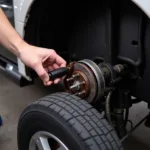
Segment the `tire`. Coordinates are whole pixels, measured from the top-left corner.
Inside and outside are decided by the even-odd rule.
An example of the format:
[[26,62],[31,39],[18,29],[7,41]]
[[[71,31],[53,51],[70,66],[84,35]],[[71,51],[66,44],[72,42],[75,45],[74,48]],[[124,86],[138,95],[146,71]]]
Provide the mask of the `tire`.
[[80,98],[70,94],[66,93],[55,93],[57,94],[52,94],[41,99],[32,104],[25,109],[20,118],[18,126],[18,146],[19,150],[29,150],[29,144],[32,136],[37,132],[42,131],[50,133],[54,135],[66,145],[69,150],[123,150],[120,142],[115,132],[105,119],[100,115],[100,113],[84,100],[80,99]]

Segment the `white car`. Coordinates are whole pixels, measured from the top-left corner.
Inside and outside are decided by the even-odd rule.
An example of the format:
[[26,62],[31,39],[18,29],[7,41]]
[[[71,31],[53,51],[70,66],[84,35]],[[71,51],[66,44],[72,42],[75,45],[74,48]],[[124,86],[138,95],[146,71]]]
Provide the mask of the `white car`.
[[[149,110],[150,106],[149,94],[150,84],[149,80],[150,72],[149,70],[150,66],[150,8],[150,0],[119,0],[113,1],[109,0],[103,1],[61,1],[39,0],[13,0],[14,24],[17,31],[28,43],[38,46],[55,49],[68,63],[67,67],[49,73],[51,77],[56,78],[65,75],[64,84],[65,92],[55,93],[40,99],[26,108],[21,115],[18,125],[18,146],[19,150],[123,150],[122,143],[128,136],[133,131],[144,121],[146,126],[150,128],[150,116],[149,114],[135,126],[132,126],[132,122],[128,119],[130,107],[134,104],[143,101],[147,102]],[[36,75],[34,71],[28,68],[18,59],[16,65],[6,57],[0,55],[0,60],[1,68],[8,74],[12,76],[21,83],[32,83]],[[131,123],[131,130],[127,129],[127,123]],[[6,9],[5,3],[0,6]]]

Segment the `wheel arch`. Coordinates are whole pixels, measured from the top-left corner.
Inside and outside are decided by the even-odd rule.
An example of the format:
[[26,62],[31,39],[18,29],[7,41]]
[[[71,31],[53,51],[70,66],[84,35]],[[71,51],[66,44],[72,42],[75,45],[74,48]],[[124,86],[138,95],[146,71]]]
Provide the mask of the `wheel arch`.
[[[24,29],[26,24],[28,20],[26,19],[28,19],[28,15],[30,11],[33,4],[34,4],[35,0],[13,0],[14,12],[14,18],[15,28],[19,35],[23,38],[24,38]],[[25,64],[18,58],[17,60],[18,64],[18,69],[19,73],[23,76],[28,80],[29,80],[29,81],[33,79],[29,76],[28,77],[28,73],[27,73]]]
[[148,0],[141,0],[143,1],[139,0],[130,0],[137,5],[148,17],[149,19],[150,17],[150,11],[149,7],[150,5],[150,1]]
[[26,22],[26,19],[30,11],[33,4],[34,4],[35,0],[27,0],[29,1],[23,0],[14,0],[14,10],[15,22],[19,22],[24,23]]
[[[15,22],[19,22],[24,23],[24,27],[25,25],[28,21],[27,19],[31,9],[32,9],[32,7],[36,1],[37,0],[27,0],[29,1],[23,0],[14,0],[14,8],[15,18]],[[148,9],[149,4],[150,6],[150,1],[148,0],[142,0],[144,1],[136,0],[130,0],[134,3],[150,18],[150,9]]]
[[[24,38],[24,31],[25,33],[24,29],[26,25],[28,22],[28,18],[30,15],[29,16],[31,9],[32,11],[32,7],[37,0],[14,0],[14,5],[15,21],[15,27],[18,33]],[[150,5],[150,1],[148,0],[142,0],[144,1],[136,0],[131,0],[134,4],[138,6],[150,19],[150,8],[149,10],[147,6],[149,6]],[[18,58],[18,64],[19,72],[23,75],[27,77],[28,80],[28,77],[25,66]]]

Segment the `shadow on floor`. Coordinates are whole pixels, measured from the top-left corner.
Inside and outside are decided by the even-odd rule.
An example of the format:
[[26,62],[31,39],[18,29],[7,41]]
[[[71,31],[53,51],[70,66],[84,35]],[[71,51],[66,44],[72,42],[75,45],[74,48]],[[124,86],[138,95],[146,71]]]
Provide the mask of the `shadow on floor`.
[[[149,146],[145,140],[145,142],[139,139],[137,138],[139,137],[131,136],[125,141],[124,145],[124,149],[127,150],[150,150],[150,144]],[[149,141],[149,139],[146,140]]]

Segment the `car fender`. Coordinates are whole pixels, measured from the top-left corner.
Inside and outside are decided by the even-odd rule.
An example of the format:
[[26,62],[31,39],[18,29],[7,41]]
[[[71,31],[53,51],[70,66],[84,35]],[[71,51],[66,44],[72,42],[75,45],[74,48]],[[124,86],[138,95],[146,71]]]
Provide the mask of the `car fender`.
[[14,9],[15,21],[21,22],[24,23],[26,19],[26,17],[28,13],[28,11],[29,11],[31,6],[34,1],[35,0],[14,0]]
[[[23,22],[24,24],[26,17],[26,16],[28,12],[29,11],[31,6],[34,1],[35,0],[14,0],[14,6],[15,20],[21,22]],[[150,19],[150,11],[149,7],[150,5],[150,0],[130,0],[137,5],[145,14],[146,12],[146,14]]]
[[[33,0],[13,0],[14,16],[14,18],[15,28],[19,35],[23,38],[24,36],[24,28],[28,12],[29,12],[30,8],[31,7],[33,2],[35,1]],[[26,68],[24,64],[23,62],[22,64],[22,62],[18,57],[17,61],[18,59],[18,69],[19,73],[23,76],[28,80],[31,80],[31,78],[27,75]]]
[[150,0],[130,0],[133,2],[147,15],[150,19],[150,7],[149,9],[150,5]]

